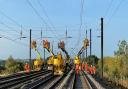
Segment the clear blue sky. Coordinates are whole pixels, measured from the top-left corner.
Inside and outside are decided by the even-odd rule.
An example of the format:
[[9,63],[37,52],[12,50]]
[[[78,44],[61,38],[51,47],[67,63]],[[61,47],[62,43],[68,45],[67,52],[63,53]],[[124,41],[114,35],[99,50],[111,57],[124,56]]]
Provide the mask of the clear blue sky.
[[[124,40],[128,41],[128,36],[127,38],[128,29],[127,31],[128,25],[127,26],[128,20],[128,15],[127,11],[128,5],[128,1],[126,0],[29,0],[29,1],[33,6],[41,17],[41,18],[35,13],[33,9],[27,1],[28,0],[0,0],[0,35],[8,37],[10,40],[4,39],[6,38],[0,38],[0,59],[4,59],[8,58],[9,55],[11,55],[15,58],[29,58],[29,38],[24,39],[20,40],[16,38],[20,37],[21,28],[23,32],[23,36],[29,36],[29,31],[30,27],[33,31],[32,32],[32,39],[36,39],[38,43],[38,48],[41,53],[43,58],[43,50],[42,45],[40,46],[39,44],[41,43],[40,36],[40,30],[42,29],[44,38],[45,37],[54,37],[49,39],[50,42],[53,42],[54,46],[54,52],[56,53],[61,50],[57,49],[57,44],[59,40],[64,40],[66,28],[67,27],[68,32],[68,36],[72,36],[73,38],[67,40],[66,48],[69,53],[73,56],[74,56],[71,49],[75,47],[75,53],[76,55],[78,51],[82,45],[82,42],[85,37],[85,30],[90,30],[88,29],[92,28],[92,42],[93,54],[100,56],[100,38],[97,38],[98,35],[100,35],[100,18],[104,16],[104,55],[107,56],[112,56],[115,49],[116,51],[117,49],[117,45],[119,40]],[[80,29],[80,23],[81,1],[84,1],[83,6],[82,23],[82,27],[80,31],[79,27]],[[32,50],[32,58],[35,58],[36,54],[37,53]],[[17,42],[14,42],[10,41],[14,40]],[[13,21],[9,19],[13,19],[15,21]],[[78,41],[78,43],[76,47],[75,46]],[[47,18],[47,14],[48,16],[50,18]],[[47,56],[49,55],[47,52]],[[24,44],[19,44],[22,43]]]

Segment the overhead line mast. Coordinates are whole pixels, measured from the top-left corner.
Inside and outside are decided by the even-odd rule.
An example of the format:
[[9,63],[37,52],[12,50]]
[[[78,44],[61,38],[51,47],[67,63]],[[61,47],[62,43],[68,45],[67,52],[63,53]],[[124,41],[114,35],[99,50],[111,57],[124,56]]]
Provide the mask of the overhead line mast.
[[101,67],[102,71],[102,75],[101,73],[102,80],[103,78],[103,70],[104,72],[103,67],[103,34],[104,36],[103,31],[103,18],[101,18],[101,65],[102,69]]
[[[88,51],[86,46],[86,59],[88,55]],[[86,40],[87,38],[87,29],[86,31]]]

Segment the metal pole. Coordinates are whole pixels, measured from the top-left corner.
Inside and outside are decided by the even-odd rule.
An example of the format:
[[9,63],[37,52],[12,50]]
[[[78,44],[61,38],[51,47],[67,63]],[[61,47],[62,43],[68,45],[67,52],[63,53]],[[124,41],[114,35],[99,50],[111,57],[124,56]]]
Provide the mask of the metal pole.
[[82,57],[84,63],[85,63],[84,59],[85,55],[85,52],[83,50]]
[[92,32],[90,28],[90,57],[92,54]]
[[68,31],[67,33],[67,26],[66,28],[66,32],[65,33],[66,37],[66,41],[65,48],[68,47],[67,44],[67,40],[68,36],[67,38]]
[[[92,30],[90,28],[90,58],[92,54]],[[94,59],[93,61],[93,66],[94,64]]]
[[41,41],[42,39],[42,28],[41,30]]
[[103,78],[103,18],[101,18],[101,61],[102,73],[102,80]]
[[45,59],[45,47],[44,49],[44,61]]
[[34,69],[32,68],[31,55],[31,32],[32,30],[30,28],[30,41],[29,45],[30,43],[29,52],[29,61],[31,69]]
[[53,48],[53,45],[54,41],[52,41],[52,51],[54,54],[53,50],[54,52]]
[[[88,51],[86,46],[86,48],[86,59],[87,57],[87,53]],[[87,38],[87,29],[86,31],[86,40]]]

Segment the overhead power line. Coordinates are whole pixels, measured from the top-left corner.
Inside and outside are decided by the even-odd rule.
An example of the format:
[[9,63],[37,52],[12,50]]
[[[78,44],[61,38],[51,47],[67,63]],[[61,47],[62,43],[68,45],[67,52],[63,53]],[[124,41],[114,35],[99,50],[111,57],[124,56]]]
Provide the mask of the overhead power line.
[[0,34],[1,37],[11,41],[17,44],[25,46],[29,46],[27,44],[20,42],[15,41],[17,40],[11,39],[11,38],[4,35],[2,35]]
[[108,13],[111,8],[114,1],[115,0],[111,0],[111,1],[105,13],[104,17],[105,19]]
[[[49,28],[53,28],[55,31],[56,29],[56,28],[49,17],[47,13],[47,12],[44,7],[40,2],[39,0],[37,0],[37,1],[45,15],[49,21],[49,23],[50,23],[52,27]],[[57,33],[59,35],[57,32],[58,31],[54,32]],[[52,31],[53,31],[54,30],[52,30]]]
[[79,47],[80,39],[81,35],[81,31],[83,23],[83,11],[84,7],[83,9],[84,5],[84,0],[81,0],[81,4],[80,17],[80,24],[79,31],[78,36],[79,34],[78,39],[74,48]]
[[[29,0],[27,0],[27,2],[29,5],[33,10],[38,17],[43,21],[46,26],[49,26],[42,16],[40,15],[36,9],[31,3]],[[51,28],[52,33],[53,32],[57,39],[58,39],[57,35],[55,34],[58,34],[53,31],[52,30]]]
[[[8,31],[14,31],[19,34],[20,37],[20,31],[14,30],[14,28],[9,26],[6,24],[2,22],[0,22],[0,24],[1,24],[8,28],[9,29],[11,29]],[[1,31],[5,32],[6,31],[7,33],[7,30],[1,29]],[[15,35],[16,37],[16,34]]]
[[[0,15],[1,14],[12,22],[16,24],[18,27],[23,29],[25,28],[21,26],[23,25],[21,25],[16,21],[12,18],[5,14],[4,12],[0,11]],[[14,31],[20,34],[20,31],[14,30],[14,28],[9,26],[6,24],[2,22],[0,24],[1,24],[8,28],[9,29]],[[21,30],[22,29],[20,29],[20,30]]]
[[14,23],[18,26],[20,27],[21,25],[13,19],[12,18],[8,16],[4,13],[1,11],[0,12],[1,14]]
[[116,14],[120,7],[123,2],[124,1],[126,0],[120,0],[119,4],[117,6],[113,12],[106,25],[109,25],[111,21],[112,20],[114,15]]
[[10,34],[8,35],[16,36],[20,36],[16,34],[9,31],[5,29],[1,29],[0,27],[0,31],[3,33],[9,34],[8,33]]
[[2,22],[0,24],[1,24],[8,28],[9,29],[10,29],[18,33],[21,33],[17,31],[13,29],[13,28]]

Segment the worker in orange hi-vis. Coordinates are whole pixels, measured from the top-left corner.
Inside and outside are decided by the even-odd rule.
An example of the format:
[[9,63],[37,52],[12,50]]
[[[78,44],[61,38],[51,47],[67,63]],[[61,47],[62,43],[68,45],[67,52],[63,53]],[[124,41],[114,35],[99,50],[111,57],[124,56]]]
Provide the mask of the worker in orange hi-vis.
[[96,68],[97,67],[93,66],[93,74],[97,73],[96,72]]
[[82,71],[84,71],[85,64],[83,62],[82,65]]
[[30,67],[28,63],[26,63],[24,67],[24,68],[26,72],[30,72]]
[[81,63],[79,66],[79,71],[81,71]]
[[90,69],[90,74],[93,75],[93,68],[91,64]]
[[87,63],[85,63],[85,69],[88,74],[89,72],[89,68]]
[[79,65],[77,63],[75,67],[76,74],[80,73],[79,72]]

